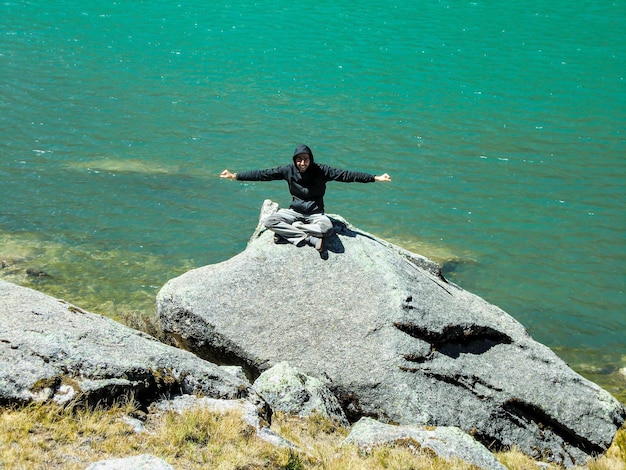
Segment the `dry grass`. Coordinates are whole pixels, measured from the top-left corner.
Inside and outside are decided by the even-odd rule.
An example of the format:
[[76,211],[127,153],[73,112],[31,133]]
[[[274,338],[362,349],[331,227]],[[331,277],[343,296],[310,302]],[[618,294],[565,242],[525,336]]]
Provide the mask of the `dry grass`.
[[[31,405],[20,408],[0,410],[0,469],[41,469],[46,468],[83,469],[91,463],[103,459],[148,453],[164,459],[177,469],[198,469],[202,468],[252,470],[257,469],[274,469],[293,470],[308,469],[347,470],[392,469],[469,470],[473,467],[465,463],[442,460],[410,441],[393,446],[381,446],[367,453],[353,446],[340,446],[349,431],[319,417],[304,419],[278,414],[274,418],[273,429],[305,450],[301,454],[287,449],[278,449],[257,438],[254,430],[244,423],[237,413],[216,414],[205,411],[186,412],[181,415],[171,412],[158,415],[149,414],[144,424],[145,431],[137,434],[123,418],[137,414],[133,403],[125,403],[106,410],[63,409],[52,405]],[[619,433],[607,454],[585,467],[594,470],[625,470],[626,452],[626,427]],[[515,470],[538,469],[536,463],[517,450],[496,455],[507,468]]]
[[[617,433],[611,446],[605,454],[601,457],[591,461],[583,467],[576,467],[576,469],[603,470],[626,470],[626,424]],[[495,454],[499,461],[504,464],[507,469],[516,470],[538,470],[537,462],[528,457],[518,450],[511,450],[511,451]],[[551,466],[551,469],[560,467]]]

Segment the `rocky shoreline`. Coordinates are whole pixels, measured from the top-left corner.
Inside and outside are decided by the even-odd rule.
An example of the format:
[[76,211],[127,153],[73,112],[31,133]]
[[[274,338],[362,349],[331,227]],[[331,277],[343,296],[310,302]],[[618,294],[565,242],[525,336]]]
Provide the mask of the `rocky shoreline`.
[[[201,359],[186,351],[166,345],[143,333],[131,329],[105,317],[87,312],[78,307],[27,288],[0,281],[0,322],[0,406],[9,407],[36,402],[52,402],[60,405],[83,406],[108,406],[131,396],[147,413],[207,409],[217,413],[238,409],[247,424],[255,429],[259,438],[278,446],[286,446],[305,452],[269,428],[274,410],[305,416],[318,413],[345,426],[350,426],[336,398],[319,380],[305,375],[283,363],[268,371],[251,384],[241,368],[216,365]],[[359,421],[346,441],[365,448],[410,437],[441,456],[464,460],[484,469],[500,469],[504,468],[487,449],[456,428],[431,430],[421,427],[398,428],[369,420]],[[129,469],[138,464],[137,457],[97,463],[87,468],[110,468],[114,464]],[[153,469],[166,464],[150,456],[142,456],[139,460],[148,462]],[[141,432],[141,421],[132,423]]]
[[[259,436],[279,446],[294,445],[269,429],[274,410],[303,416],[318,413],[352,429],[346,441],[363,447],[410,438],[443,457],[459,458],[482,468],[503,468],[491,452],[516,446],[534,458],[572,467],[604,453],[626,418],[626,408],[604,390],[574,372],[546,347],[535,342],[522,326],[504,312],[445,280],[436,263],[364,232],[335,215],[335,236],[329,242],[325,258],[314,251],[273,244],[271,234],[258,227],[244,252],[227,261],[191,271],[165,284],[156,299],[163,330],[180,348],[165,345],[146,334],[31,289],[0,281],[0,407],[38,402],[106,404],[131,395],[146,409],[216,406],[240,406]],[[277,208],[268,200],[261,211],[261,217]]]

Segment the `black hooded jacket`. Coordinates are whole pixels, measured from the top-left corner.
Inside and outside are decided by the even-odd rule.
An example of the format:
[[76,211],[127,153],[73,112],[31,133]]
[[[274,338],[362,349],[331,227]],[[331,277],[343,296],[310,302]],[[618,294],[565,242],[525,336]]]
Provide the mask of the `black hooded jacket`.
[[[311,149],[305,145],[299,145],[294,151],[292,164],[269,169],[246,171],[237,173],[236,179],[243,181],[261,181],[286,180],[292,197],[291,209],[306,215],[324,212],[324,203],[323,199],[326,189],[326,183],[330,181],[367,183],[375,181],[374,175],[368,173],[344,170],[333,168],[327,165],[315,163]],[[299,171],[295,163],[295,155],[308,153],[310,157],[310,165],[303,174]]]

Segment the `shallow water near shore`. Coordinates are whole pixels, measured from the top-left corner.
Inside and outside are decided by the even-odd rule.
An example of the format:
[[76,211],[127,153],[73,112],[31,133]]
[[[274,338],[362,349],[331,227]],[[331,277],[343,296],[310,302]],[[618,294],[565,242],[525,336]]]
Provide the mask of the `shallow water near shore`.
[[162,283],[190,268],[222,261],[242,251],[255,226],[263,199],[289,204],[285,183],[235,183],[217,178],[224,167],[236,171],[285,164],[297,143],[310,144],[318,160],[336,166],[392,175],[392,184],[358,185],[329,184],[326,208],[364,230],[442,262],[448,279],[500,306],[576,369],[623,399],[626,380],[618,371],[626,366],[626,311],[624,299],[626,251],[626,146],[625,19],[623,2],[503,2],[496,7],[484,2],[317,3],[277,2],[272,9],[244,2],[123,3],[31,0],[0,5],[0,256],[0,277],[64,298],[84,308],[114,316],[121,310],[154,311],[154,298]]

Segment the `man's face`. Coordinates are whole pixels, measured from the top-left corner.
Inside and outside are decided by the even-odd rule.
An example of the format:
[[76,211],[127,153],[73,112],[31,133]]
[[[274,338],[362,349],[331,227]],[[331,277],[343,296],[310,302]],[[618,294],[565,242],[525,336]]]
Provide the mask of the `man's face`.
[[300,172],[303,173],[308,169],[310,162],[310,157],[308,154],[304,153],[302,154],[298,154],[294,159],[297,167]]

